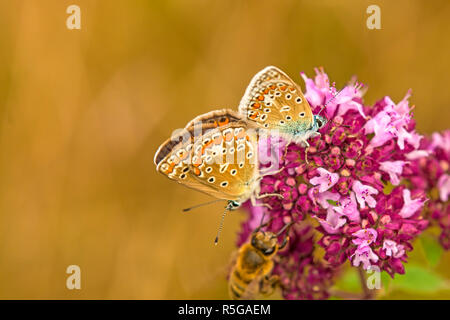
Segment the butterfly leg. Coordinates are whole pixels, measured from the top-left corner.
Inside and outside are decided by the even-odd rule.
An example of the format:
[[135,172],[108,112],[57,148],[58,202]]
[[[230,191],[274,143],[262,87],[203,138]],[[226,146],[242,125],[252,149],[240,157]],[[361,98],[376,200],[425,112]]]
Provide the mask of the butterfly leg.
[[262,198],[258,198],[258,196],[254,197],[256,196],[252,196],[251,195],[250,200],[252,204],[252,206],[256,206],[265,207],[271,210],[273,209],[269,204],[265,203],[258,202],[255,200],[260,199]]
[[285,169],[284,165],[283,167],[273,172],[270,172],[270,168],[271,170],[270,166],[266,172],[261,172],[261,177],[258,178],[262,179],[264,176],[269,175],[275,175],[281,172]]
[[260,199],[268,197],[270,197],[274,196],[279,198],[280,199],[284,199],[284,196],[280,194],[274,193],[265,193],[267,194],[258,195],[260,194],[256,195],[256,199]]
[[304,142],[305,144],[305,161],[308,165],[309,164],[308,157],[308,152],[310,147],[310,143],[309,145],[308,141],[305,140]]

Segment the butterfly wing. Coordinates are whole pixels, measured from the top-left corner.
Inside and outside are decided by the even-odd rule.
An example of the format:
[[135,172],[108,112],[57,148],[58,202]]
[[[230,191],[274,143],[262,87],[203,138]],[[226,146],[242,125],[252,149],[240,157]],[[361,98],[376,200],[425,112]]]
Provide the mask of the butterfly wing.
[[293,132],[297,132],[305,131],[311,128],[313,124],[313,115],[309,104],[303,94],[300,87],[281,70],[270,65],[255,75],[251,81],[239,105],[239,113],[243,116],[250,122],[260,128],[269,129],[278,129],[282,131]]
[[193,132],[185,129],[178,134],[167,140],[159,148],[155,155],[154,161],[157,167],[157,171],[161,173],[170,179],[182,184],[188,187],[208,194],[218,198],[222,198],[222,195],[214,190],[207,187],[193,175],[192,175],[190,162],[192,157],[193,140]]
[[220,110],[215,110],[198,116],[188,123],[185,128],[189,129],[189,128],[205,126],[205,125],[216,128],[214,127],[224,126],[232,122],[245,121],[245,117],[244,117],[239,113],[233,110],[229,109],[222,109]]
[[227,120],[216,124],[209,122],[209,118],[223,120],[224,114],[219,113],[209,113],[210,117],[205,116],[199,131],[197,125],[193,126],[196,121],[192,122],[176,136],[168,140],[160,147],[155,155],[155,162],[158,171],[170,178],[189,187],[221,199],[232,200],[242,200],[248,198],[252,192],[255,178],[258,172],[257,151],[257,138],[255,133],[247,129],[246,122],[238,119],[227,118]]
[[222,195],[224,199],[244,201],[252,194],[256,177],[258,176],[257,141],[256,132],[250,132],[245,123],[240,122],[236,122],[210,130],[203,137],[202,141],[194,144],[192,162],[192,172],[198,180]]

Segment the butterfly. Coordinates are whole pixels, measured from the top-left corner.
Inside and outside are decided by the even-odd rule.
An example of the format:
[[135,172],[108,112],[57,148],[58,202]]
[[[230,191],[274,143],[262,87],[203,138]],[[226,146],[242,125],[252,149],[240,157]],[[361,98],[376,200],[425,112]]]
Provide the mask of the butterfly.
[[255,75],[248,86],[239,104],[239,113],[253,126],[265,130],[277,130],[280,136],[284,138],[288,143],[293,142],[301,145],[306,148],[306,154],[310,145],[307,140],[320,135],[318,131],[327,123],[327,119],[319,115],[313,115],[310,105],[304,96],[299,85],[298,85],[288,76],[282,71],[276,67],[272,66],[268,66]]
[[[159,148],[155,154],[154,162],[158,171],[169,178],[188,187],[205,193],[219,199],[228,200],[223,217],[229,211],[236,209],[244,202],[250,199],[253,205],[269,206],[264,203],[257,203],[258,199],[271,196],[283,197],[278,194],[266,194],[260,195],[260,189],[259,182],[264,175],[260,173],[258,163],[258,133],[247,126],[247,121],[238,113],[232,110],[224,109],[210,112],[199,116],[188,123],[186,127],[164,142]],[[215,242],[219,241],[217,236]],[[221,223],[219,234],[222,227]]]

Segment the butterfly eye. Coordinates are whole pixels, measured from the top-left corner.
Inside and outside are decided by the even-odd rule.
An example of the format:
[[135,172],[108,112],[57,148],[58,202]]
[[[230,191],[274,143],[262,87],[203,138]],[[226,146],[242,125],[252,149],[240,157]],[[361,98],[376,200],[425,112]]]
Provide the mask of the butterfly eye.
[[236,208],[240,206],[240,203],[236,201],[232,201],[231,203],[234,208]]
[[269,255],[274,252],[274,248],[273,247],[265,250],[263,251],[264,255]]

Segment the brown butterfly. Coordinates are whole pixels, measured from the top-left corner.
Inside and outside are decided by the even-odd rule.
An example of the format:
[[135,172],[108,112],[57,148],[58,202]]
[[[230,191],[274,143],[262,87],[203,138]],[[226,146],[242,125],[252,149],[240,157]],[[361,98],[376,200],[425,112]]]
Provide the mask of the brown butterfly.
[[264,175],[259,172],[258,159],[258,133],[247,126],[247,122],[237,113],[231,110],[224,109],[210,112],[195,118],[183,129],[161,145],[155,155],[154,161],[158,171],[173,180],[186,186],[213,196],[219,199],[228,200],[224,215],[228,211],[236,209],[244,202],[250,199],[253,205],[269,206],[265,203],[260,204],[255,200],[270,196],[282,196],[278,194],[268,194],[260,195],[259,182]]
[[273,66],[269,66],[256,74],[251,81],[239,105],[239,112],[250,124],[262,129],[271,130],[277,130],[281,136],[289,142],[294,142],[308,148],[309,144],[307,140],[312,137],[319,135],[318,130],[324,126],[327,122],[326,118],[318,115],[313,115],[311,108],[304,96],[299,85],[298,85],[281,70]]

